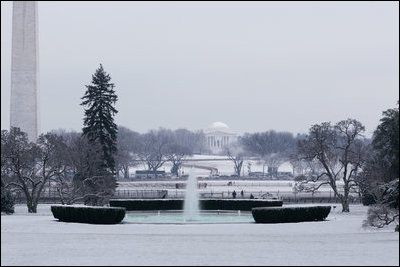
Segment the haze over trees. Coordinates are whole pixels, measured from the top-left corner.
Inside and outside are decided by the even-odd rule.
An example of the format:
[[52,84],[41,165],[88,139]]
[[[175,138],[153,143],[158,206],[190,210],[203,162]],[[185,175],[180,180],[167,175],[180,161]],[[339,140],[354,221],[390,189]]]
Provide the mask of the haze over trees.
[[234,166],[234,175],[240,178],[243,165],[243,163],[247,154],[243,147],[243,145],[241,139],[239,138],[237,142],[230,144],[224,148],[224,152],[227,157],[233,162]]
[[259,157],[272,171],[273,175],[276,176],[278,167],[283,163],[289,159],[290,155],[294,153],[295,149],[295,139],[292,133],[286,132],[277,132],[271,129],[270,131],[254,133],[253,134],[247,133],[241,138],[241,143],[245,151],[250,155]]
[[122,126],[118,126],[117,151],[116,156],[115,154],[116,173],[118,179],[122,173],[122,177],[126,179],[129,178],[129,168],[139,165],[139,156],[141,138],[140,134],[127,128]]
[[168,160],[172,163],[171,173],[176,176],[179,176],[179,171],[181,168],[184,158],[185,160],[188,156],[192,156],[195,150],[195,149],[199,147],[198,143],[202,141],[198,134],[185,129],[178,129],[170,132],[171,138],[171,142],[168,146],[167,152],[167,156]]
[[181,167],[183,160],[197,151],[201,151],[204,146],[204,134],[201,132],[194,132],[184,129],[178,129],[174,131],[167,129],[161,128],[157,130],[152,130],[144,134],[140,135],[138,142],[139,145],[138,154],[139,159],[147,166],[147,169],[152,171],[155,177],[157,174],[157,170],[163,166],[166,161],[172,163],[171,173],[178,176],[178,172]]

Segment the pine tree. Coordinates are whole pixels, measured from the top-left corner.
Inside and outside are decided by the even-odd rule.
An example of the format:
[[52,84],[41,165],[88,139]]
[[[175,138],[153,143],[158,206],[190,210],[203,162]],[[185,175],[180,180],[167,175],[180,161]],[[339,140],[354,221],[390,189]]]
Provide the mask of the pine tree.
[[106,172],[115,173],[115,163],[114,156],[117,150],[116,139],[117,141],[117,126],[114,122],[113,116],[118,112],[114,107],[117,100],[117,96],[114,90],[114,84],[110,82],[111,78],[104,70],[101,64],[92,77],[92,85],[86,85],[87,90],[81,99],[83,100],[81,104],[86,107],[85,112],[83,132],[83,136],[87,137],[89,143],[93,146],[94,150],[98,147],[100,147],[102,151],[98,151],[101,155],[101,161],[98,168],[99,172],[95,175]]
[[[373,148],[377,155],[376,160],[382,167],[385,171],[384,176],[385,181],[387,182],[399,177],[399,112],[399,108],[389,109],[383,112],[383,118],[381,118],[381,122],[378,126],[374,133],[372,144]],[[399,105],[399,100],[396,104]]]

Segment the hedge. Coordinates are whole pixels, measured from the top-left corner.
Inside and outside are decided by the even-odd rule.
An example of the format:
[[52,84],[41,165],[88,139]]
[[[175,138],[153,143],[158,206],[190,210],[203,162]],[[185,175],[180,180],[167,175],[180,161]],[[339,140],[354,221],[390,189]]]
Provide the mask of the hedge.
[[14,206],[15,200],[10,190],[6,188],[5,188],[2,183],[1,190],[1,212],[5,212],[6,214],[10,214],[14,213]]
[[66,222],[90,223],[93,224],[115,224],[119,223],[124,219],[126,211],[124,208],[106,207],[92,207],[70,206],[51,206],[51,210],[55,218],[61,221]]
[[200,200],[201,209],[206,210],[235,210],[250,211],[254,208],[259,207],[281,207],[283,203],[281,200],[259,200],[251,199],[253,200],[227,199],[211,199],[209,200]]
[[[200,202],[200,210],[236,210],[251,211],[252,208],[259,207],[278,207],[282,206],[282,201],[278,200],[259,200],[251,199],[253,200],[227,199],[201,199]],[[127,211],[142,210],[182,210],[184,201],[181,199],[135,199],[131,200],[110,200],[109,203],[111,207],[124,207]]]
[[256,223],[286,223],[293,222],[316,221],[322,221],[327,217],[330,212],[331,208],[330,206],[312,206],[310,207],[278,207],[256,208],[252,208],[252,214],[254,219]]

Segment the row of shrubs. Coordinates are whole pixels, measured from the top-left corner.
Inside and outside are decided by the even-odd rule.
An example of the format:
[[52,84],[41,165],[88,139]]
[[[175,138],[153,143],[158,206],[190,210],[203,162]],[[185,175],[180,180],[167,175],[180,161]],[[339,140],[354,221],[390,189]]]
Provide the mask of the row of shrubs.
[[[251,211],[252,208],[259,207],[279,207],[283,205],[282,201],[278,200],[259,200],[223,199],[201,199],[200,202],[200,210],[234,210]],[[177,199],[139,199],[137,200],[110,200],[110,207],[124,207],[127,211],[142,210],[183,210],[183,200]]]
[[[330,212],[331,208],[330,206],[296,207],[281,207],[265,206],[263,207],[255,207],[250,209],[256,223],[284,223],[293,222],[316,221],[324,221]],[[126,211],[126,207],[108,207],[58,206],[51,206],[51,210],[55,218],[65,222],[72,222],[98,224],[115,224],[119,223],[124,219]],[[223,210],[233,209],[232,206],[226,207],[222,206],[229,204],[236,203],[236,205],[241,205],[242,209],[245,207],[244,201],[207,201],[210,209],[214,210],[217,205]],[[136,204],[141,201],[118,201],[114,200],[113,204],[120,204],[134,203]],[[279,203],[274,201],[263,201],[265,205],[275,205]],[[144,202],[148,205],[153,204],[158,202],[146,200]],[[262,204],[257,201],[246,205],[257,205]],[[164,206],[157,206],[160,207],[166,207],[165,201],[160,200]],[[179,204],[178,200],[173,200],[174,205],[178,205]],[[177,206],[169,206],[174,209],[178,209]]]
[[314,206],[310,207],[274,207],[252,208],[252,214],[254,219],[256,223],[286,223],[293,222],[316,221],[323,221],[327,217],[330,212],[331,208],[330,206]]
[[98,207],[64,206],[59,205],[55,206],[51,206],[51,210],[55,218],[61,221],[67,222],[89,223],[94,224],[115,224],[119,223],[124,219],[126,211],[125,208],[107,207]]

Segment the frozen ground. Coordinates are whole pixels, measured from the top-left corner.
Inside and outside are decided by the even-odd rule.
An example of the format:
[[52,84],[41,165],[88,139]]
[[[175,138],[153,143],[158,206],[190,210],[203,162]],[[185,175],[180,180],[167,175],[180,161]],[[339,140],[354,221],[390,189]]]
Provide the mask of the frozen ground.
[[375,230],[363,229],[361,225],[366,215],[366,208],[360,205],[352,206],[350,214],[342,214],[335,211],[330,214],[327,221],[268,225],[251,223],[225,224],[194,224],[188,225],[164,224],[137,224],[125,223],[117,225],[94,225],[58,222],[52,217],[48,205],[40,205],[38,215],[28,215],[24,206],[17,206],[15,215],[1,215],[1,265],[177,265],[381,265],[399,265],[399,233],[393,233],[393,229]]
[[[188,164],[200,165],[205,166],[217,168],[220,175],[230,175],[234,174],[234,164],[231,160],[219,161],[212,161],[211,159],[224,159],[228,158],[226,156],[214,155],[194,155],[188,159],[209,159],[211,161],[207,161],[189,162]],[[249,167],[250,162],[250,168],[252,172],[263,172],[263,165],[260,161],[252,160],[245,160],[243,164],[242,175],[248,175]],[[210,171],[202,169],[194,168],[193,173],[194,175],[199,176],[206,177],[210,175]],[[278,169],[278,171],[291,172],[294,170],[289,162],[284,162]],[[135,171],[147,169],[147,165],[139,164],[138,166],[130,168],[130,173],[131,177],[134,177]],[[168,161],[158,170],[163,170],[169,173],[172,166]],[[185,173],[189,173],[190,169],[189,167],[182,167],[182,171]],[[264,171],[267,172],[267,166],[264,166]]]

